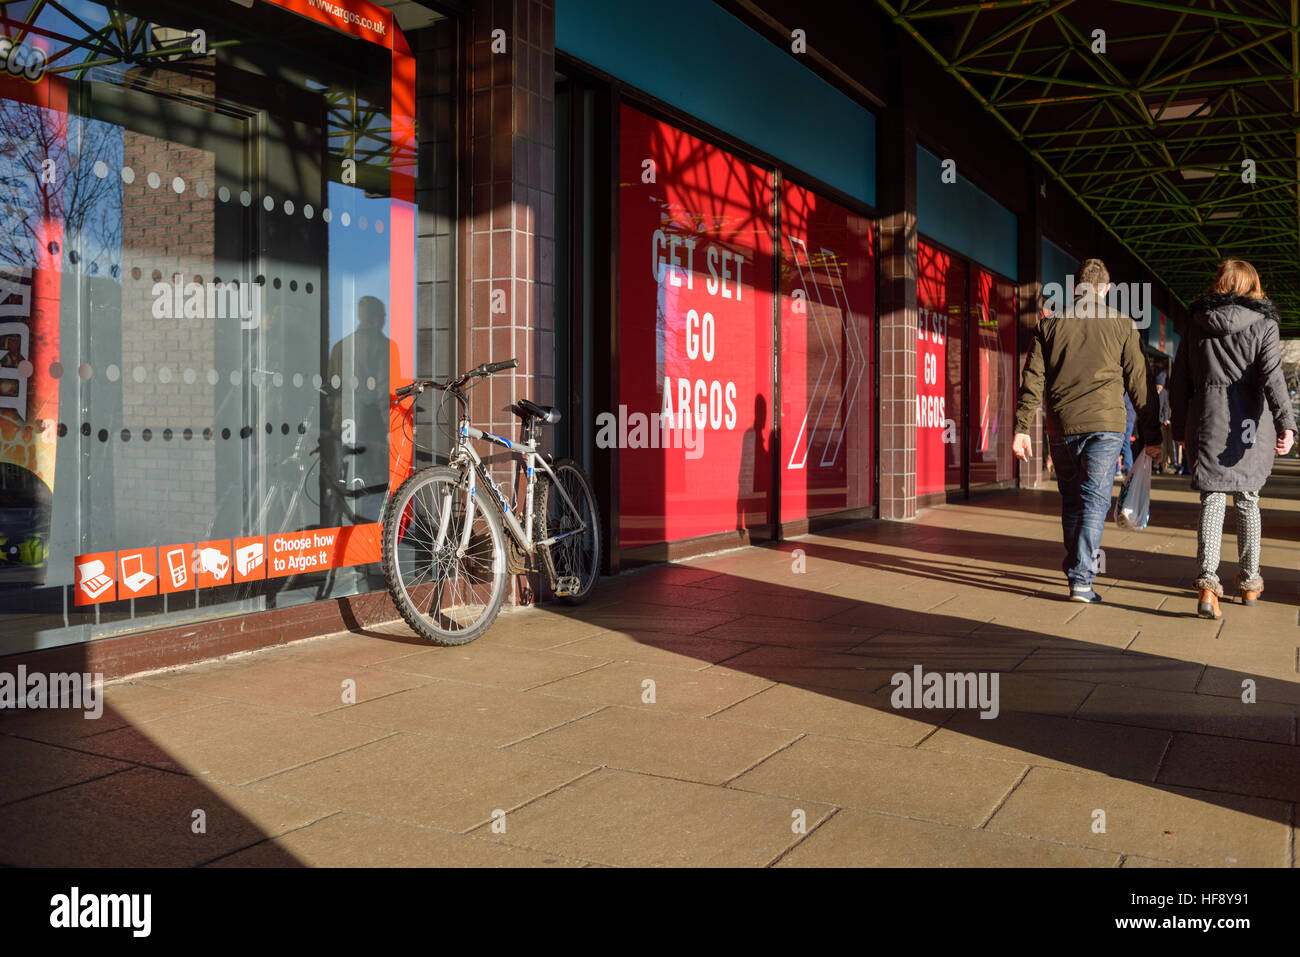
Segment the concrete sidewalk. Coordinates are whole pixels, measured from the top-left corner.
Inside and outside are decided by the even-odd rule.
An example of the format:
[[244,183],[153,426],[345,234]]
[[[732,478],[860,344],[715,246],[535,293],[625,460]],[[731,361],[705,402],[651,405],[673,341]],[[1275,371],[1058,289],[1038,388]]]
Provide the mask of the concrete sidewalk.
[[[835,865],[1294,866],[1300,758],[1296,735],[1300,656],[1300,473],[1285,462],[1264,493],[1264,597],[1255,609],[1228,602],[1221,624],[1194,617],[1195,498],[1181,477],[1157,477],[1152,526],[1141,532],[1106,531],[1102,606],[1065,602],[1056,490],[1006,493],[924,512],[914,524],[871,523],[604,580],[590,605],[505,612],[487,635],[465,648],[432,648],[398,627],[331,636],[108,685],[104,717],[31,711],[0,720],[0,863],[15,865]],[[997,673],[999,714],[986,720],[976,708],[893,708],[891,676],[922,671]],[[1235,545],[1230,517],[1221,576],[1231,583]]]

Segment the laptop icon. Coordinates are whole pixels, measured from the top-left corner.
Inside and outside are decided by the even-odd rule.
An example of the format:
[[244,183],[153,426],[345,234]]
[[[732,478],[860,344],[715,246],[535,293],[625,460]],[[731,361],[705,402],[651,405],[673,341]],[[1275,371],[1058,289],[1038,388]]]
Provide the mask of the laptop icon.
[[143,569],[143,556],[139,554],[124,556],[120,561],[121,573],[121,584],[133,593],[138,592],[154,580],[154,576]]

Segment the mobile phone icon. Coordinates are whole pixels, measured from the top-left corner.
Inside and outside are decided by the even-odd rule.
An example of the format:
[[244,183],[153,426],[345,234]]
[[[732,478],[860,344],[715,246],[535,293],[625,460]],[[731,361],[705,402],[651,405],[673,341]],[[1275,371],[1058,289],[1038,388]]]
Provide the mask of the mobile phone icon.
[[165,559],[170,573],[173,586],[179,588],[186,586],[188,582],[188,573],[185,550],[181,548],[177,548],[166,553]]

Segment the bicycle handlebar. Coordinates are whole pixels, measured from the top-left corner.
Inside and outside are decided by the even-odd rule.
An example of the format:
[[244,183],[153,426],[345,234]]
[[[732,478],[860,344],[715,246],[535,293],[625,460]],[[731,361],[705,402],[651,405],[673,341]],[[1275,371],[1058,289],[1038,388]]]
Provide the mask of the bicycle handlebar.
[[518,367],[517,357],[492,363],[483,363],[463,374],[455,380],[442,384],[430,379],[417,379],[407,386],[400,387],[393,392],[398,399],[423,392],[425,388],[433,387],[443,391],[455,391],[472,378],[484,377],[503,370]]

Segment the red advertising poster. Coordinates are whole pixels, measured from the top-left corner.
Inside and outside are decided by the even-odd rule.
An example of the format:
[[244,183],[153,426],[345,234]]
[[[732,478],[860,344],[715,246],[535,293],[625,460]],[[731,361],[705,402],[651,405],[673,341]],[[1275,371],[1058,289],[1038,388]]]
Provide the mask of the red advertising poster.
[[625,106],[621,109],[620,194],[620,406],[597,416],[597,447],[620,449],[620,545],[626,548],[745,528],[771,521],[772,325],[772,181],[768,173],[667,124]]
[[972,297],[969,333],[970,349],[970,444],[969,482],[971,486],[1011,480],[1014,476],[1012,445],[1016,383],[1014,369],[1016,350],[1016,284],[975,265],[972,269]]
[[874,271],[869,220],[799,186],[787,183],[783,187],[781,222],[781,417],[783,441],[780,517],[783,522],[872,504],[873,498],[874,347],[871,339],[874,310]]
[[965,263],[957,257],[921,241],[918,245],[917,402],[917,494],[922,495],[962,486],[962,333],[965,305]]
[[[32,30],[11,37],[8,24],[0,31],[8,67],[0,93],[0,125],[12,140],[0,157],[0,234],[5,248],[0,260],[0,465],[14,467],[14,474],[0,491],[0,580],[44,582],[49,548],[51,498],[55,479],[57,426],[59,421],[57,373],[50,372],[60,361],[59,308],[66,195],[57,185],[64,182],[74,161],[68,151],[67,82],[46,69],[54,41]],[[87,603],[85,590],[74,584],[78,604]],[[17,148],[27,143],[43,144],[40,150]],[[105,570],[107,576],[116,575],[110,558]]]

